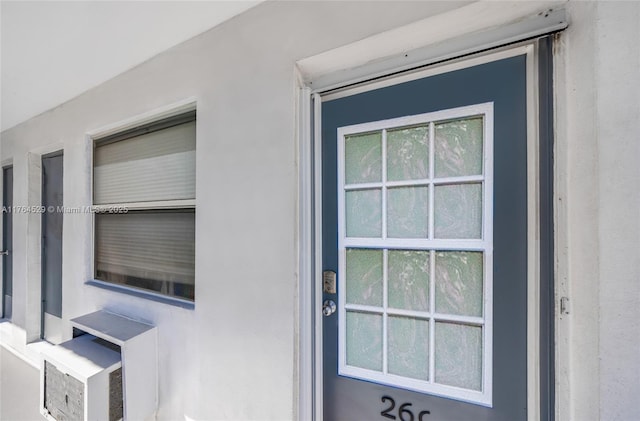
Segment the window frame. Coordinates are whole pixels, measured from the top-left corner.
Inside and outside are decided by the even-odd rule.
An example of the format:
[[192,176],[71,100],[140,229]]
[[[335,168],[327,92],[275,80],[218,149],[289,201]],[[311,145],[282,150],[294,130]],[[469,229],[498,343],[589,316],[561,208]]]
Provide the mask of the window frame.
[[[121,293],[187,309],[195,309],[195,291],[193,300],[169,295],[155,291],[98,279],[96,275],[96,213],[103,213],[118,207],[126,207],[127,211],[140,211],[193,210],[195,220],[197,212],[196,198],[175,200],[104,204],[94,205],[94,195],[95,191],[94,178],[95,151],[97,146],[125,140],[149,133],[189,122],[196,122],[196,160],[198,145],[197,103],[195,97],[184,100],[101,128],[87,133],[88,150],[90,166],[89,171],[89,186],[90,216],[91,220],[90,235],[91,253],[89,257],[89,268],[90,273],[85,284],[103,289]],[[197,238],[194,238],[194,248],[197,248]],[[197,189],[197,164],[196,166],[196,191]],[[194,290],[196,280],[194,276]],[[194,262],[194,273],[196,264]]]
[[[492,407],[493,333],[493,122],[493,103],[489,102],[416,115],[383,120],[342,127],[338,129],[338,279],[344,280],[338,283],[338,333],[338,374],[382,384]],[[386,301],[380,308],[346,303],[346,249],[382,249],[384,262],[390,250],[426,250],[430,256],[429,296],[430,300],[429,312],[393,311],[389,314]],[[429,125],[430,146],[429,150],[431,174],[427,180],[390,182],[383,177],[382,182],[347,185],[345,178],[345,141],[348,136],[381,130],[386,131],[425,123]],[[434,309],[435,291],[435,254],[441,251],[474,251],[483,253],[483,311],[481,317],[438,314]],[[480,391],[451,386],[435,382],[434,360],[435,336],[435,323],[439,322],[449,322],[482,327],[482,375]],[[480,115],[483,119],[483,174],[479,176],[462,176],[439,178],[433,174],[434,156],[434,124],[443,121],[474,117]],[[477,239],[441,239],[434,237],[434,189],[436,184],[443,185],[482,182],[482,216],[481,237]],[[386,373],[386,345],[388,332],[385,319],[390,315],[415,317],[429,322],[429,378],[425,381]],[[386,210],[385,189],[398,185],[421,185],[428,180],[429,191],[429,235],[426,239],[391,238],[386,236],[385,224]],[[383,368],[381,372],[348,365],[346,352],[346,310],[382,315]],[[382,213],[382,237],[367,238],[348,237],[346,229],[346,192],[353,188],[357,189],[368,187],[381,187]],[[383,293],[386,297],[387,284],[386,263],[383,263]],[[386,165],[384,134],[381,146],[383,173]]]

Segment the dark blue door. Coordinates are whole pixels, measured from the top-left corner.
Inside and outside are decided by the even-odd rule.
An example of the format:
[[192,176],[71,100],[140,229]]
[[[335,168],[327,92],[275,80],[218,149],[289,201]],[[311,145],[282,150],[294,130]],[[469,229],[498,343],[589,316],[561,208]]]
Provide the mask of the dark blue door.
[[58,319],[62,317],[62,257],[63,199],[63,154],[59,152],[42,158],[42,205],[44,209],[42,221],[42,338],[52,338],[57,331]]
[[3,169],[3,212],[2,221],[3,225],[2,252],[3,272],[2,276],[3,282],[2,292],[3,306],[3,318],[11,319],[12,313],[12,288],[13,284],[12,279],[12,236],[13,200],[13,167],[7,167]]
[[408,421],[525,420],[527,416],[527,158],[526,61],[522,55],[322,102],[323,238],[323,271],[337,273],[337,289],[326,288],[323,294],[326,311],[323,321],[324,420],[377,420],[394,419]]

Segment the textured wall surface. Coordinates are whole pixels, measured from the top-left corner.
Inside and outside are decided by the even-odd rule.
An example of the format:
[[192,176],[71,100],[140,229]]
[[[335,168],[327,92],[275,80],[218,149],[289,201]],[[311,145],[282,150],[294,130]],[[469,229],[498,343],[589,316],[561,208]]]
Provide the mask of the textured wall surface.
[[557,295],[569,297],[568,314],[558,315],[557,357],[561,365],[557,373],[559,420],[603,419],[623,421],[640,419],[640,405],[636,402],[640,389],[640,366],[637,361],[640,350],[640,258],[637,251],[640,240],[640,194],[636,186],[640,173],[637,162],[640,152],[640,56],[638,21],[640,17],[640,4],[636,2],[580,2],[568,4],[572,26],[559,39],[556,61],[556,201]]
[[[294,419],[297,396],[296,346],[297,288],[297,151],[295,123],[296,61],[462,5],[449,2],[267,2],[185,43],[178,46],[56,108],[2,133],[1,162],[13,161],[16,205],[39,204],[39,154],[64,148],[65,207],[91,205],[91,145],[85,133],[192,96],[197,99],[196,218],[196,298],[194,311],[84,285],[92,276],[92,226],[90,214],[66,214],[63,237],[63,321],[67,340],[71,335],[68,319],[103,308],[156,324],[159,331],[159,419]],[[640,177],[640,72],[639,33],[640,3],[567,3],[571,25],[556,44],[556,236],[558,296],[570,297],[569,313],[557,316],[558,420],[640,420],[640,364],[640,261],[637,250],[640,238],[640,192],[635,185]],[[34,214],[14,215],[14,322],[25,329],[28,342],[39,338],[39,242],[40,218]],[[7,341],[17,349],[25,343],[22,333]]]
[[23,421],[29,421],[41,419],[39,408],[39,373],[37,369],[2,347],[0,347],[0,419],[4,420]]
[[598,3],[597,35],[598,65],[596,72],[597,99],[598,173],[599,202],[598,231],[599,240],[600,338],[599,345],[600,367],[600,419],[605,420],[629,420],[640,419],[640,365],[638,361],[640,353],[640,191],[637,185],[640,179],[640,74],[640,2],[619,3]]
[[[67,320],[102,308],[153,323],[159,327],[159,419],[176,420],[186,416],[196,419],[292,419],[296,404],[296,288],[297,149],[295,133],[295,61],[453,8],[463,3],[370,2],[266,2],[174,48],[56,108],[2,133],[2,160],[13,159],[16,204],[39,204],[39,154],[64,148],[64,205],[70,207],[91,205],[91,145],[85,133],[192,96],[197,99],[196,218],[196,310],[188,310],[84,285],[92,276],[92,227],[90,214],[65,214],[63,241],[63,300],[64,340],[72,336]],[[39,338],[39,246],[40,218],[34,214],[16,214],[14,220],[14,322],[25,328],[30,342]]]

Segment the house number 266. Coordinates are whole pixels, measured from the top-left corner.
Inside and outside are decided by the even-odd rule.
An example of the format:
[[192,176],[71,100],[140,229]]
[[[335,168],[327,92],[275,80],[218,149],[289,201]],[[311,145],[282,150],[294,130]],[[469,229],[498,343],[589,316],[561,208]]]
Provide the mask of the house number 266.
[[[397,417],[391,413],[395,409],[396,403],[392,397],[388,396],[383,396],[381,399],[382,403],[388,402],[389,406],[380,413],[384,417],[391,419],[398,419],[401,421],[416,421],[414,414],[411,410],[412,403],[404,403],[400,405],[397,411],[398,415]],[[417,421],[425,421],[424,417],[431,412],[427,410],[424,410],[418,413]]]

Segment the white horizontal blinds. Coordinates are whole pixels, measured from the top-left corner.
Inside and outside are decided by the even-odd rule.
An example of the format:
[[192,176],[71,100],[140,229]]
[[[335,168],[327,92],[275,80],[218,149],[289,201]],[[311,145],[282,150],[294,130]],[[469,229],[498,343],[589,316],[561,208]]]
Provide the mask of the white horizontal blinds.
[[188,199],[195,199],[195,121],[193,121],[123,140],[96,144],[94,159],[94,205]]
[[130,284],[131,279],[194,285],[195,251],[195,212],[191,210],[166,212],[160,211],[138,211],[121,214],[97,214],[95,221],[96,243],[96,273],[98,278],[107,281]]

